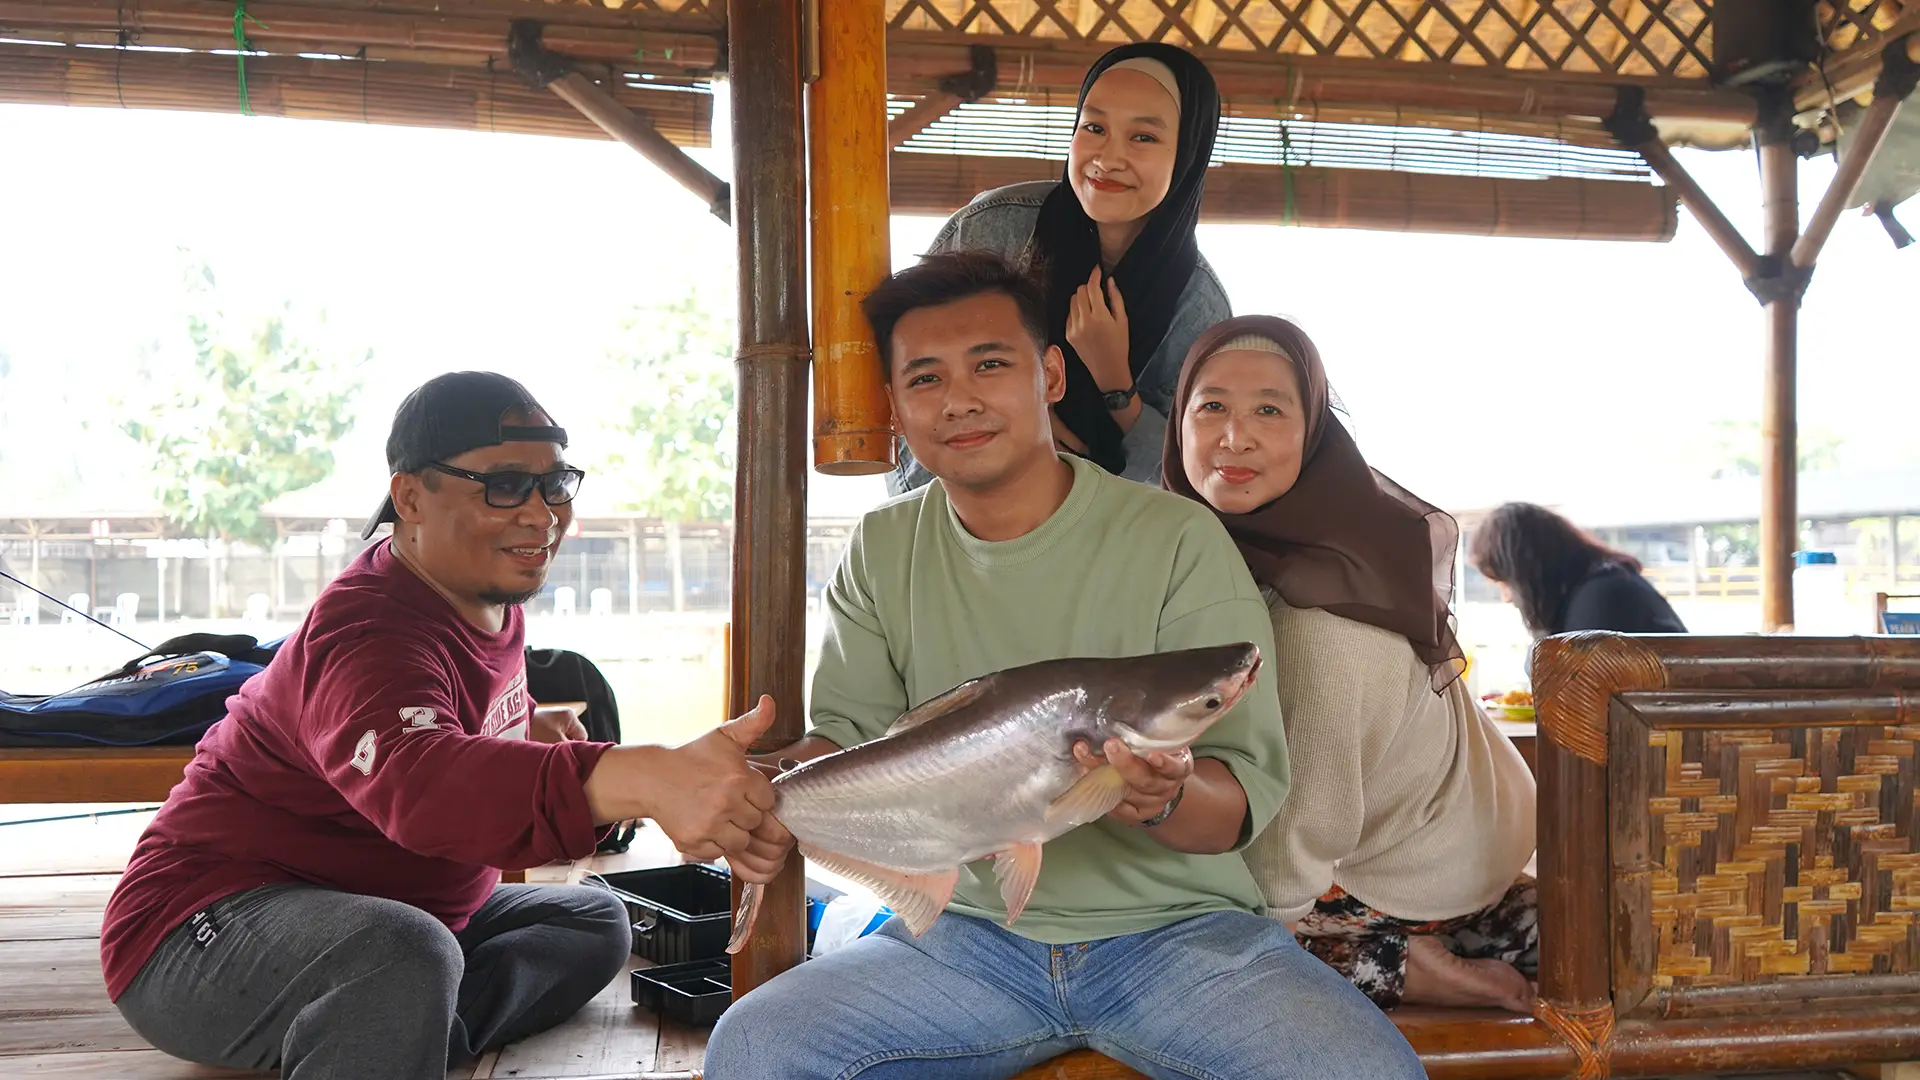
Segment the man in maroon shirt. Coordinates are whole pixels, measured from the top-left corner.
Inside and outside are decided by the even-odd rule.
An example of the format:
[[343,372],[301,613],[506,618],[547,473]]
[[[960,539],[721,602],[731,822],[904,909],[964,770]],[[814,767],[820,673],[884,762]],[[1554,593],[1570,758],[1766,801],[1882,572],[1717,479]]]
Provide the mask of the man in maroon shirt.
[[101,953],[109,993],[133,1028],[163,1051],[208,1065],[281,1070],[288,1079],[422,1080],[463,1059],[563,1021],[608,984],[626,962],[632,937],[625,908],[604,889],[499,884],[499,871],[590,855],[605,824],[651,817],[685,854],[704,859],[724,856],[743,880],[769,880],[791,841],[772,816],[770,782],[746,763],[745,748],[772,721],[771,703],[681,748],[592,743],[571,711],[533,709],[525,688],[523,603],[539,592],[568,523],[582,473],[563,464],[566,435],[517,382],[492,373],[462,372],[431,379],[399,406],[389,440],[390,492],[361,535],[392,522],[392,539],[376,543],[332,582],[268,667],[233,697],[140,842],[106,910]]

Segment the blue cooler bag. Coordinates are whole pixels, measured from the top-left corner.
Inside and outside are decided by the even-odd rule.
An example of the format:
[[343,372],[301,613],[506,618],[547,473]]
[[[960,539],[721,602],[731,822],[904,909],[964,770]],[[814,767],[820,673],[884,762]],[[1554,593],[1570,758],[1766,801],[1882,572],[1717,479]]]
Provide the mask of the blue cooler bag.
[[169,640],[99,680],[53,695],[17,695],[0,691],[0,747],[31,748],[172,745],[192,745],[226,713],[225,702],[250,678],[263,671],[284,638],[263,645],[249,635],[188,634]]

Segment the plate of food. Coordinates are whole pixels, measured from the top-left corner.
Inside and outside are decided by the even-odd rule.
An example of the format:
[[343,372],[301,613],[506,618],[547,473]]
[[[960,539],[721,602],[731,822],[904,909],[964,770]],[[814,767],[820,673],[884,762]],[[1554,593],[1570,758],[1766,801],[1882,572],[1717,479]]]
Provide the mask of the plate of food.
[[1492,692],[1482,695],[1481,705],[1494,720],[1530,722],[1535,720],[1536,712],[1533,697],[1529,690],[1518,689]]

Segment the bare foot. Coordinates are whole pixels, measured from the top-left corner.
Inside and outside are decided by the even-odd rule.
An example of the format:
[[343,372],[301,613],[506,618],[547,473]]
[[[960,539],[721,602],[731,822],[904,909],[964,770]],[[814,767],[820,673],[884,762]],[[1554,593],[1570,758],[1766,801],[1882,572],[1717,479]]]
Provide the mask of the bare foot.
[[1532,1012],[1535,994],[1534,984],[1514,966],[1496,959],[1466,959],[1453,954],[1442,941],[1430,935],[1413,935],[1409,940],[1403,1000],[1407,1003],[1459,1007],[1495,1007],[1528,1014]]

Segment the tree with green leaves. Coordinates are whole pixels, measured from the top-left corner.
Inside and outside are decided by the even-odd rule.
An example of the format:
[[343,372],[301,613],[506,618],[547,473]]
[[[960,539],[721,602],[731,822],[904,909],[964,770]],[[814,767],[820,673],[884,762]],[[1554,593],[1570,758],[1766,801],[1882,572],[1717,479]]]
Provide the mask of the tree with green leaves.
[[263,509],[277,498],[321,482],[334,468],[333,446],[351,430],[363,365],[371,358],[371,350],[341,351],[319,345],[288,302],[267,315],[232,314],[220,306],[213,269],[201,262],[187,270],[185,330],[192,360],[169,371],[149,371],[140,401],[119,401],[119,428],[150,453],[158,497],[171,522],[186,534],[230,541],[270,542],[274,531]]
[[607,474],[620,477],[620,507],[672,522],[723,520],[731,516],[735,458],[734,414],[736,377],[733,364],[735,324],[729,299],[692,285],[673,299],[636,306],[625,320],[609,361],[618,374],[622,399],[629,402],[611,422],[613,450],[607,455]]
[[591,472],[615,484],[617,506],[665,521],[670,589],[674,611],[685,608],[685,584],[679,525],[684,522],[723,520],[731,517],[735,461],[735,320],[730,296],[689,283],[677,296],[636,306],[622,322],[619,338],[606,358],[622,402],[608,423],[604,444],[611,448]]
[[[1761,442],[1760,425],[1757,420],[1740,421],[1718,421],[1713,424],[1712,469],[1710,478],[1756,477],[1761,474]],[[1838,467],[1845,439],[1803,424],[1797,438],[1798,472],[1815,472]]]

